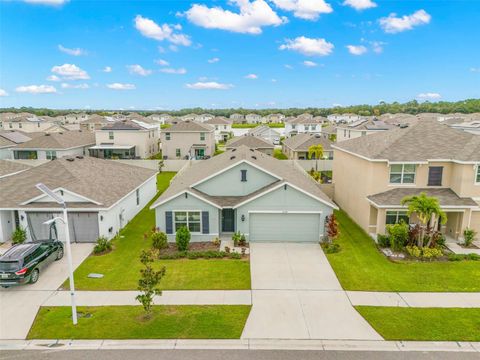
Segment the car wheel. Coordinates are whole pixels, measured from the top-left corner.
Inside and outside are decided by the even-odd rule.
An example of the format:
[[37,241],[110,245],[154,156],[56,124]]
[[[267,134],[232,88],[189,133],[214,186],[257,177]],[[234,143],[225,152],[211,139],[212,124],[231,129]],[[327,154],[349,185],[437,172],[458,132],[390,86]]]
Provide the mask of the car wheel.
[[57,253],[57,256],[55,260],[57,261],[63,258],[64,252],[63,248],[61,247],[60,247]]
[[33,284],[37,282],[39,278],[39,271],[38,269],[34,269],[31,274],[30,281],[31,284]]

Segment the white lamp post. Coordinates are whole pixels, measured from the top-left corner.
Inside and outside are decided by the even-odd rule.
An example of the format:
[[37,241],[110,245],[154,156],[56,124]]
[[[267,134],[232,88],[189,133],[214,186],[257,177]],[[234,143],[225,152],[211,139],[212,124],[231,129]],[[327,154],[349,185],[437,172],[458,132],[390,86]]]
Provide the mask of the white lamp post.
[[72,316],[73,324],[76,325],[77,323],[77,313],[75,301],[75,293],[73,271],[72,258],[70,238],[68,222],[68,216],[67,212],[66,203],[64,199],[55,193],[42,183],[38,183],[36,186],[38,189],[59,204],[63,206],[63,218],[58,217],[49,221],[50,222],[57,220],[61,220],[65,226],[65,232],[67,252],[67,258],[69,274],[69,280],[71,300],[72,312]]

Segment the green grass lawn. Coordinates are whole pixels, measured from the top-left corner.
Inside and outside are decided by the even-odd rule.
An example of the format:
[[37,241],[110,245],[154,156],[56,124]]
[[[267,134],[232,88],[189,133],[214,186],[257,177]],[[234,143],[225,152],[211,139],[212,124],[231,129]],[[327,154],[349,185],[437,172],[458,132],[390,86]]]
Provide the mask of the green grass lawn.
[[349,290],[379,291],[442,292],[475,292],[480,291],[480,262],[476,261],[448,262],[406,262],[396,263],[389,260],[378,251],[372,239],[343,211],[336,212],[340,225],[340,235],[337,241],[341,246],[341,252],[334,254],[328,254],[327,257],[344,289]]
[[[75,271],[75,287],[79,290],[136,290],[140,272],[142,266],[139,260],[139,255],[142,249],[150,248],[151,244],[150,239],[144,240],[144,233],[149,232],[155,225],[155,211],[148,209],[154,199],[133,218],[121,232],[121,236],[113,241],[114,251],[101,256],[90,255]],[[155,267],[166,266],[166,274],[161,283],[161,288],[165,290],[185,290],[250,289],[250,269],[248,261],[231,259],[227,260],[217,259],[199,260],[178,259],[180,260],[162,260],[155,263]],[[158,175],[158,186],[159,194],[167,188],[171,179],[175,173],[164,172]],[[104,274],[103,278],[97,279],[87,278],[89,273],[99,273]],[[68,280],[62,286],[68,288]]]
[[252,306],[245,305],[220,306],[154,306],[152,317],[147,320],[143,318],[144,312],[142,306],[118,306],[82,307],[78,308],[79,313],[90,314],[90,317],[80,317],[76,326],[72,325],[70,307],[41,307],[27,337],[29,339],[239,339]]
[[356,308],[359,312],[372,326],[379,334],[387,340],[435,341],[480,341],[480,308],[418,308],[384,307],[357,306]]
[[283,160],[287,160],[288,158],[282,151],[281,149],[274,149],[274,153],[273,155],[276,159]]

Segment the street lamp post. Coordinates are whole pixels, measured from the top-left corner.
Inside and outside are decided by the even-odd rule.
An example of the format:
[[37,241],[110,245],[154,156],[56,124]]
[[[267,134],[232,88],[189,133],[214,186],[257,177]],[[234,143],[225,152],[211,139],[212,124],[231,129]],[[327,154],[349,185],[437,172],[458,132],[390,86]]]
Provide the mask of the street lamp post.
[[51,220],[60,220],[64,223],[65,227],[65,233],[67,252],[67,257],[69,276],[70,293],[71,297],[72,315],[73,324],[76,325],[77,323],[77,313],[75,299],[75,292],[73,271],[71,247],[69,230],[67,209],[65,200],[63,198],[56,194],[45,185],[42,183],[35,185],[39,190],[51,198],[63,207],[63,218],[56,218]]

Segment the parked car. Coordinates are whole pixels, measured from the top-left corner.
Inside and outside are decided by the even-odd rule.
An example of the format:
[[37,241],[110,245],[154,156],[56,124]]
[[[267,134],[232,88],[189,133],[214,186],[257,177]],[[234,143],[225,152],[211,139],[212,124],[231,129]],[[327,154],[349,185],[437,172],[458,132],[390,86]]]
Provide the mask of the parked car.
[[59,241],[40,241],[16,245],[5,252],[0,258],[0,286],[6,288],[10,286],[37,282],[41,273],[49,264],[62,258],[64,254],[64,249],[63,244]]

